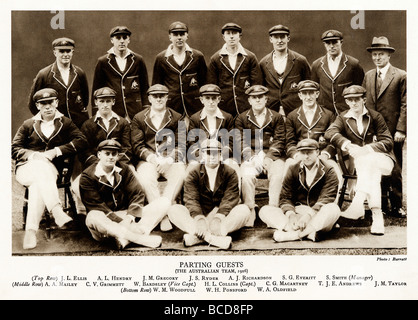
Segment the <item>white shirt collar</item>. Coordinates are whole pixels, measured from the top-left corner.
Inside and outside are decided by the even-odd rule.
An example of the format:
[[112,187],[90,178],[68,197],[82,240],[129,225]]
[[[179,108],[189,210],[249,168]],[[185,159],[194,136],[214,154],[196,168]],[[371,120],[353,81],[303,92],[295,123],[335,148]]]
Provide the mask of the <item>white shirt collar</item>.
[[164,116],[167,111],[167,109],[164,109],[166,110],[162,112],[158,112],[154,110],[151,107],[150,109],[149,116],[150,118],[154,118],[155,116],[159,116],[164,117]]
[[332,61],[334,63],[340,62],[340,61],[342,57],[343,52],[341,51],[339,55],[334,59],[333,60],[329,54],[327,54],[327,57],[328,61]]
[[[125,56],[121,57],[122,59],[126,59],[128,55],[132,54],[134,52],[128,48],[126,52]],[[107,51],[109,54],[113,54],[117,57],[120,57],[115,53],[114,48],[113,46],[112,48],[111,48]]]
[[[167,49],[165,53],[165,57],[170,57],[168,56],[174,55],[173,48],[173,44],[170,44]],[[192,52],[192,50],[190,46],[186,43],[185,46],[186,49],[184,50],[187,51]]]
[[115,165],[113,169],[110,173],[106,173],[103,168],[101,164],[99,162],[96,166],[95,174],[97,177],[101,177],[103,176],[107,177],[112,175],[116,172],[119,173],[122,169]]
[[[119,114],[118,116],[113,110],[111,116],[109,119],[109,120],[113,118],[117,118],[115,119],[120,120]],[[104,118],[100,115],[99,111],[98,113],[97,111],[94,119],[95,123],[99,118]]]
[[[351,109],[349,109],[347,113],[343,116],[347,118],[352,118],[357,119],[357,117]],[[360,116],[362,117],[363,116],[368,112],[366,108],[364,107],[363,106],[363,111]]]
[[[224,119],[224,117],[219,107],[218,106],[215,114],[215,117],[222,119]],[[200,115],[200,120],[202,120],[206,118],[208,116],[206,111],[205,108],[203,108]]]
[[225,43],[222,47],[220,53],[220,55],[236,55],[241,54],[245,56],[247,56],[247,52],[246,51],[240,42],[239,44],[238,42],[238,49],[236,53],[235,54],[231,54],[227,49],[227,45]]
[[317,110],[318,106],[316,103],[314,107],[311,111],[311,109],[305,108],[302,104],[302,108],[305,114],[306,113],[312,112],[310,113],[315,114]]
[[382,69],[377,68],[377,72],[379,72],[379,70],[382,74],[382,79],[385,78],[386,74],[388,71],[388,70],[391,65],[389,62],[385,67],[381,68]]
[[[43,120],[39,111],[35,116],[32,117],[33,120],[36,120],[45,122],[44,118]],[[64,116],[64,115],[57,110],[56,110],[54,118],[53,117],[52,121],[58,118],[60,118]]]

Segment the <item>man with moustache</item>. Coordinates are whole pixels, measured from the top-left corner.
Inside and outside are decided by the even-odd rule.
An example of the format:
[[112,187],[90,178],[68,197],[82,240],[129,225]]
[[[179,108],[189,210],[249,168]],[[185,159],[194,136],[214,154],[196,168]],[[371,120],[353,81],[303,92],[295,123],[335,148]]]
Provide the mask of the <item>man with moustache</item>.
[[[130,122],[137,113],[143,110],[144,106],[148,105],[147,92],[149,85],[147,69],[143,57],[129,49],[131,31],[125,26],[116,26],[110,30],[110,40],[113,46],[108,50],[107,54],[99,58],[96,65],[94,73],[92,92],[103,87],[109,87],[116,91],[116,99],[113,111]],[[92,105],[94,105],[94,98],[92,95]]]
[[273,46],[273,52],[268,54],[260,60],[260,66],[262,73],[264,84],[269,90],[268,101],[268,108],[280,112],[281,116],[286,116],[299,105],[298,91],[297,84],[301,81],[310,79],[311,75],[311,69],[306,57],[288,48],[290,40],[290,32],[289,28],[283,25],[276,25],[269,29],[269,39]]
[[186,121],[194,114],[200,110],[201,106],[195,101],[199,96],[199,88],[206,83],[207,68],[204,56],[201,52],[190,47],[187,42],[189,37],[189,29],[185,23],[178,21],[172,23],[169,27],[169,39],[171,43],[166,50],[159,53],[155,59],[152,80],[152,84],[164,84],[169,90],[169,98],[167,106],[184,116]]
[[57,110],[65,116],[71,119],[79,129],[82,125],[89,117],[88,107],[89,99],[89,90],[87,78],[85,72],[79,67],[72,63],[75,47],[75,41],[65,37],[56,39],[52,42],[53,52],[56,59],[54,63],[40,70],[34,80],[30,93],[28,106],[33,115],[37,114],[39,111],[33,98],[34,94],[38,91],[44,88],[53,88],[58,94],[58,105]]
[[245,92],[250,86],[262,83],[262,77],[261,72],[257,58],[254,53],[243,47],[240,42],[242,35],[242,28],[235,23],[227,23],[222,28],[222,33],[225,43],[221,49],[212,55],[208,68],[207,83],[216,84],[221,88],[221,92],[222,100],[219,106],[222,110],[231,114],[234,118],[238,115],[250,108]]

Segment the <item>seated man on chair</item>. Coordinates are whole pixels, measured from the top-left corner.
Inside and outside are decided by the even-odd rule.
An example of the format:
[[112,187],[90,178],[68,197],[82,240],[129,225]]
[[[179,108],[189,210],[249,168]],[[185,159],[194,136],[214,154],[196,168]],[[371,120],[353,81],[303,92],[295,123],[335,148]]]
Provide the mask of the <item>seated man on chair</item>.
[[36,247],[37,243],[36,234],[45,209],[51,212],[58,227],[62,227],[72,220],[63,210],[57,186],[57,179],[65,157],[73,156],[88,146],[84,135],[70,119],[65,117],[57,110],[58,102],[58,94],[54,89],[46,88],[38,91],[34,94],[33,99],[39,111],[36,115],[25,121],[18,130],[12,142],[12,156],[16,163],[16,178],[19,183],[27,187],[29,191],[28,202],[28,208],[26,220],[26,229],[23,244],[23,249],[31,249]]
[[221,162],[222,145],[218,140],[212,139],[207,139],[200,145],[204,163],[192,169],[185,179],[184,188],[184,198],[185,206],[177,204],[172,206],[168,211],[168,215],[171,221],[179,228],[185,232],[184,239],[185,246],[191,246],[199,243],[206,242],[212,245],[225,249],[229,248],[232,239],[228,234],[244,227],[250,217],[251,213],[248,207],[243,204],[239,204],[239,196],[238,177],[235,170]]
[[353,158],[357,177],[356,192],[351,204],[347,210],[341,213],[342,216],[351,219],[357,219],[365,215],[364,202],[367,198],[368,205],[371,209],[373,222],[371,228],[371,233],[377,235],[384,235],[384,220],[381,207],[382,203],[381,198],[381,179],[382,175],[390,175],[394,166],[395,158],[393,151],[393,139],[390,133],[383,117],[379,112],[369,109],[365,105],[365,95],[366,91],[362,86],[354,85],[347,88],[343,91],[344,98],[350,109],[345,111],[336,117],[336,119],[326,132],[325,138],[331,142],[334,146],[349,154]]
[[[83,172],[80,179],[80,188],[81,198],[87,210],[86,225],[95,240],[100,241],[110,236],[115,239],[118,249],[122,249],[131,242],[148,247],[157,247],[161,245],[161,236],[150,236],[151,232],[166,214],[171,204],[167,199],[160,199],[144,207],[144,195],[138,182],[132,170],[125,164],[116,165],[122,147],[120,143],[111,139],[102,141],[99,145],[97,155],[99,161],[94,163]],[[140,222],[135,222],[135,219],[141,217]]]
[[[255,85],[246,90],[251,108],[238,116],[235,121],[235,131],[239,137],[241,142],[242,154],[241,175],[242,179],[241,184],[242,197],[245,204],[249,207],[252,212],[253,221],[256,217],[255,208],[256,178],[263,173],[267,175],[269,182],[269,204],[273,206],[278,206],[280,192],[282,184],[285,154],[285,123],[283,117],[277,112],[266,107],[268,98],[267,96],[268,90],[265,86]],[[252,221],[248,226],[254,226]]]
[[275,241],[279,242],[300,240],[306,237],[313,241],[317,241],[317,233],[331,231],[340,216],[340,210],[335,201],[338,189],[338,180],[333,168],[329,166],[326,162],[319,158],[319,143],[313,139],[303,139],[298,143],[296,148],[300,155],[301,160],[295,164],[291,165],[284,179],[280,199],[280,207],[266,206],[262,207],[259,214],[261,220],[267,224],[267,226],[277,229],[274,233],[273,237]]

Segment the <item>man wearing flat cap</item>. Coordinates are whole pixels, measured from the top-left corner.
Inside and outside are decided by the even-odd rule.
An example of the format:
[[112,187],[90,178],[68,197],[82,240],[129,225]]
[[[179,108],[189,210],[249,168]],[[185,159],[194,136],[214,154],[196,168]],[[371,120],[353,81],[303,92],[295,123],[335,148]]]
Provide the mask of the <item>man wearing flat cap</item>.
[[[117,165],[119,153],[122,149],[121,144],[114,139],[108,139],[99,143],[97,150],[98,161],[83,171],[80,181],[81,198],[87,210],[86,224],[94,240],[101,241],[109,238],[114,238],[118,249],[123,249],[131,242],[139,245],[151,247],[159,247],[162,240],[160,236],[150,235],[151,232],[162,219],[171,204],[166,198],[144,206],[144,194],[132,170],[123,164]],[[136,222],[139,217],[140,221]]]
[[366,73],[363,84],[366,89],[366,104],[368,108],[375,110],[381,113],[385,120],[394,140],[394,152],[397,160],[392,175],[392,187],[395,197],[392,201],[393,213],[403,216],[407,214],[402,205],[402,151],[406,137],[407,109],[407,100],[406,87],[407,75],[405,71],[395,67],[390,63],[391,55],[395,52],[394,48],[390,46],[389,41],[385,36],[373,37],[371,46],[367,48],[376,67]]
[[[269,204],[273,206],[278,206],[280,191],[281,190],[285,160],[285,123],[283,117],[277,112],[266,107],[268,98],[268,89],[261,85],[255,85],[246,90],[247,97],[251,108],[238,116],[235,121],[235,131],[237,135],[236,139],[241,142],[240,145],[242,153],[241,164],[242,190],[242,196],[244,203],[249,207],[252,212],[253,223],[256,215],[255,190],[256,178],[263,173],[267,176],[269,183],[268,189],[269,197]],[[254,223],[247,225],[251,227]]]
[[[148,105],[147,92],[149,85],[148,74],[145,62],[142,56],[134,52],[127,47],[130,43],[131,31],[125,26],[116,26],[110,30],[110,41],[113,46],[107,53],[98,59],[94,73],[92,91],[96,90],[103,87],[109,87],[116,91],[116,99],[113,111],[130,122],[137,113],[144,109],[144,105]],[[92,105],[94,105],[94,97],[92,94]]]
[[89,118],[89,113],[87,108],[89,103],[89,90],[87,78],[85,72],[79,67],[72,63],[75,46],[74,40],[65,37],[56,39],[52,43],[53,53],[55,57],[55,62],[39,71],[33,82],[29,96],[29,101],[28,106],[33,115],[39,112],[33,97],[36,92],[44,88],[51,88],[57,91],[58,95],[58,105],[57,110],[65,116],[71,119],[78,128]]
[[366,199],[372,212],[372,220],[371,233],[377,235],[384,235],[384,221],[382,209],[381,192],[381,177],[384,175],[391,175],[396,159],[393,153],[393,138],[382,115],[378,112],[372,109],[367,108],[365,104],[366,90],[361,86],[353,85],[343,90],[343,96],[350,109],[343,112],[337,116],[335,121],[328,129],[324,137],[337,148],[340,148],[343,152],[347,152],[353,160],[357,177],[356,190],[355,195],[350,206],[341,215],[346,218],[353,219],[357,219],[365,215],[364,202]]
[[251,214],[249,208],[243,204],[239,204],[240,194],[239,195],[238,177],[235,171],[221,162],[222,144],[216,139],[207,139],[202,142],[201,147],[203,162],[192,170],[186,177],[184,187],[184,206],[179,204],[174,205],[169,209],[168,214],[171,221],[184,232],[184,246],[191,246],[205,242],[223,249],[227,249],[230,247],[232,238],[227,235],[244,227]]
[[260,60],[260,65],[262,73],[264,85],[269,89],[269,94],[268,107],[273,110],[280,112],[284,116],[286,116],[297,107],[300,103],[298,96],[297,84],[301,81],[310,79],[311,75],[311,69],[306,57],[288,48],[290,37],[290,32],[289,28],[283,25],[276,25],[269,29],[269,39],[273,47],[273,52],[268,54]]
[[216,84],[221,88],[221,93],[222,99],[219,107],[223,110],[231,114],[234,118],[238,115],[250,108],[245,92],[251,85],[262,84],[262,79],[261,70],[256,55],[252,52],[242,46],[240,42],[242,35],[242,28],[235,23],[227,23],[222,28],[222,33],[225,43],[222,48],[212,55],[208,68],[207,83]]
[[58,227],[62,227],[72,220],[63,210],[57,186],[58,173],[62,171],[64,158],[74,156],[79,152],[82,152],[87,146],[86,138],[73,122],[58,111],[58,92],[51,88],[45,88],[38,91],[33,95],[33,99],[39,112],[20,126],[12,141],[12,157],[16,162],[16,179],[19,183],[28,188],[29,192],[25,234],[23,244],[23,249],[31,249],[37,246],[36,235],[45,207],[53,216]]
[[352,85],[361,85],[364,77],[364,71],[359,62],[359,60],[342,52],[343,39],[343,35],[340,31],[334,30],[328,30],[323,33],[321,39],[327,52],[325,56],[319,58],[313,62],[311,80],[320,84],[320,95],[318,100],[319,104],[323,106],[337,115],[348,108],[342,95],[344,89]]
[[312,241],[319,241],[319,232],[328,232],[332,230],[340,216],[340,210],[335,201],[338,191],[338,180],[333,168],[329,166],[319,158],[319,144],[317,140],[307,138],[298,142],[297,146],[297,150],[301,155],[301,160],[297,163],[292,165],[284,178],[279,207],[265,206],[260,210],[260,217],[262,221],[266,223],[268,227],[276,229],[273,235],[273,239],[278,242],[301,240],[306,238]]
[[178,21],[173,23],[168,27],[169,39],[171,43],[168,48],[157,55],[154,64],[152,84],[164,84],[169,90],[169,99],[166,105],[184,116],[189,122],[189,117],[201,109],[201,104],[196,100],[199,96],[199,89],[206,81],[207,67],[203,53],[190,47],[187,43],[189,36],[189,29],[185,23]]
[[[156,201],[161,197],[167,198],[169,201],[174,202],[179,194],[183,185],[185,170],[186,144],[186,128],[184,121],[180,121],[183,115],[166,106],[168,99],[169,89],[165,86],[160,84],[156,84],[151,86],[148,90],[149,99],[151,106],[137,114],[132,121],[131,126],[131,136],[132,150],[138,179],[149,203]],[[159,191],[158,180],[160,176],[166,177],[167,182],[163,190]],[[172,227],[166,217],[161,226],[162,231],[169,231]]]

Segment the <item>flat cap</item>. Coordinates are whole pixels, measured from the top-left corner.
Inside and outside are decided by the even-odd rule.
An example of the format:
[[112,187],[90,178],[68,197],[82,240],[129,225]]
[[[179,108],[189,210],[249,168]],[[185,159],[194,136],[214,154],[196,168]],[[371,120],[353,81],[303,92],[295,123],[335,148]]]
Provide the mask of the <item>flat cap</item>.
[[75,41],[69,38],[63,37],[61,38],[55,39],[52,43],[52,47],[58,49],[73,49],[75,46]]
[[167,94],[169,93],[169,89],[165,86],[160,84],[153,84],[147,91],[147,93],[148,95],[153,94]]
[[44,101],[57,99],[58,98],[58,94],[57,91],[51,88],[45,88],[36,92],[33,97],[33,101],[38,102]]
[[95,98],[108,97],[115,97],[116,95],[116,91],[108,87],[103,87],[96,90],[95,89],[94,96]]
[[213,84],[206,84],[201,87],[199,91],[200,93],[200,95],[219,95],[221,94],[221,90],[217,85]]
[[361,97],[365,95],[366,93],[366,89],[363,87],[359,85],[353,85],[344,89],[342,94],[344,98],[357,97]]
[[188,28],[186,24],[182,22],[178,21],[177,22],[173,22],[169,27],[169,33],[174,32],[188,32]]
[[319,85],[317,82],[310,80],[303,80],[305,81],[300,81],[297,86],[299,92],[304,91],[319,91]]
[[206,151],[211,150],[222,151],[222,146],[221,142],[215,139],[205,139],[201,145],[201,150],[205,152]]
[[278,34],[290,34],[290,32],[289,28],[283,25],[276,25],[269,29],[269,35]]
[[319,142],[313,139],[304,139],[300,141],[299,141],[296,147],[296,148],[298,151],[303,150],[315,150],[319,149]]
[[389,45],[389,41],[386,37],[382,36],[378,37],[375,37],[373,38],[371,47],[368,47],[367,50],[368,51],[370,52],[374,50],[384,50],[392,52],[396,51],[395,50],[395,49]]
[[98,146],[98,151],[103,150],[115,150],[120,151],[122,147],[120,143],[114,139],[109,139],[101,141]]
[[267,94],[269,91],[269,89],[264,86],[260,85],[253,85],[245,91],[246,94],[251,96],[252,95],[260,95]]
[[230,23],[225,24],[222,28],[222,35],[226,30],[239,31],[237,32],[242,33],[242,29],[238,24],[230,22]]
[[131,31],[125,26],[117,26],[113,28],[112,28],[110,32],[110,37],[112,37],[118,35],[126,35],[130,36],[131,35]]
[[335,40],[341,40],[343,39],[343,35],[340,31],[334,30],[329,30],[327,31],[326,31],[322,34],[321,39],[322,41]]

